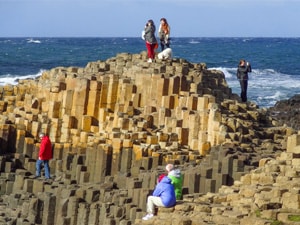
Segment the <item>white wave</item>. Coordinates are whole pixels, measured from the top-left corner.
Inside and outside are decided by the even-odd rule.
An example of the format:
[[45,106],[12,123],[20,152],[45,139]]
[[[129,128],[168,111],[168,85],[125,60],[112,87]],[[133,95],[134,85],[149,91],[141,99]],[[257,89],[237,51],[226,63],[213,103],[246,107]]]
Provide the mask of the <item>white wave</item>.
[[191,44],[197,44],[201,42],[199,41],[192,40],[188,42]]
[[251,38],[247,38],[242,40],[243,42],[247,42],[253,40]]
[[[252,72],[257,75],[272,75],[281,74],[281,73],[276,71],[273,69],[253,69]],[[287,74],[283,74],[281,75],[285,75]]]
[[27,39],[27,43],[34,43],[39,44],[42,42],[39,40],[35,40],[31,38],[29,39]]
[[277,90],[274,94],[274,95],[265,96],[263,97],[259,97],[262,99],[271,99],[271,100],[275,99],[276,100],[281,98],[285,96],[282,92],[278,91]]
[[[281,73],[273,69],[253,69],[252,67],[252,72],[248,74],[251,80],[251,76],[269,76],[270,78],[271,74],[273,76],[280,77],[284,76],[285,78],[286,76],[290,77],[290,75]],[[226,78],[230,78],[234,77],[235,79],[236,75],[237,68],[233,68],[219,67],[213,67],[207,69],[214,70],[219,70],[223,72]]]
[[[263,105],[269,106],[273,106],[276,102],[281,100],[284,99],[288,98],[287,94],[284,90],[282,91],[268,90],[270,91],[262,92],[260,93],[264,95],[258,96],[255,95],[255,94],[252,96],[256,96],[256,99],[258,103],[263,103]],[[274,92],[276,93],[273,93]]]
[[[285,99],[287,99],[300,92],[300,76],[281,73],[273,69],[252,69],[253,72],[249,73],[248,92],[248,99],[255,102],[259,105],[266,107],[272,106],[278,101]],[[236,72],[237,68],[215,67],[217,68],[208,68],[211,69],[219,70],[224,73],[228,86],[232,89],[233,93],[240,94],[240,86],[239,82],[236,77]]]
[[29,75],[12,75],[8,74],[6,75],[0,76],[0,85],[2,86],[8,84],[14,85],[18,84],[18,80],[27,79],[34,79],[42,75],[42,73],[46,70],[40,70],[37,74]]
[[10,43],[12,41],[9,39],[3,39],[5,40],[0,40],[0,43]]
[[236,75],[236,68],[232,68],[218,67],[215,67],[211,68],[207,68],[210,70],[218,70],[223,72],[225,76],[225,78],[231,78]]

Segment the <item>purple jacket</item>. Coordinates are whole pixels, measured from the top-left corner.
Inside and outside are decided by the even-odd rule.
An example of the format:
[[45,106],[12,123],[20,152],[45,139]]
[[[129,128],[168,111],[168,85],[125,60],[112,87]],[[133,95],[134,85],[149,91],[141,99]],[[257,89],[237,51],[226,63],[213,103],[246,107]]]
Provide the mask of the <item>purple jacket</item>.
[[157,196],[161,198],[163,203],[165,207],[171,207],[175,205],[176,203],[176,199],[174,187],[171,183],[171,179],[169,177],[165,176],[157,185],[153,193],[153,196]]

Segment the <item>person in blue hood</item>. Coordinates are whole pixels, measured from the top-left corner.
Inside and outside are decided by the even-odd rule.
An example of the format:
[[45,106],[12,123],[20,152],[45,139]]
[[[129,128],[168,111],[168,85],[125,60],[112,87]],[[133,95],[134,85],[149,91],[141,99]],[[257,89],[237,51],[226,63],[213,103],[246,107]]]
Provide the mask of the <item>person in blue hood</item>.
[[166,207],[171,207],[175,206],[176,202],[176,199],[174,187],[171,182],[172,182],[170,178],[166,176],[162,178],[162,179],[156,186],[154,190],[152,195],[147,197],[147,215],[143,217],[143,220],[148,220],[152,218],[154,216],[155,206]]

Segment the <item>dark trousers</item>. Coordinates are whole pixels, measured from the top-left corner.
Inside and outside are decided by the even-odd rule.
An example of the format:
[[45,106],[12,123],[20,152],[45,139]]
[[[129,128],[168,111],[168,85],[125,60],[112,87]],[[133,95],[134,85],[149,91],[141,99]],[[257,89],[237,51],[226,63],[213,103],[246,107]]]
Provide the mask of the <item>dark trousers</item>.
[[169,48],[170,44],[168,41],[166,44],[164,40],[161,40],[160,43],[161,47],[161,51],[162,51],[166,48],[164,47]]
[[248,80],[240,80],[241,91],[241,95],[240,96],[242,100],[242,102],[247,102],[247,92]]

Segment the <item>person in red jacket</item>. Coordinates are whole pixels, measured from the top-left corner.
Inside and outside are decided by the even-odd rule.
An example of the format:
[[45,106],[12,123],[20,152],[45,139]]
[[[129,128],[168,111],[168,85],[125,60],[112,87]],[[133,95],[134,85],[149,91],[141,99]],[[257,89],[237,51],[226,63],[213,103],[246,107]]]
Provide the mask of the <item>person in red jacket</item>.
[[41,168],[42,162],[44,165],[45,173],[45,177],[46,179],[50,179],[50,173],[49,160],[52,159],[52,147],[51,142],[48,136],[43,133],[42,132],[39,136],[39,137],[41,141],[39,153],[39,157],[36,163],[36,177],[40,177],[41,175]]

